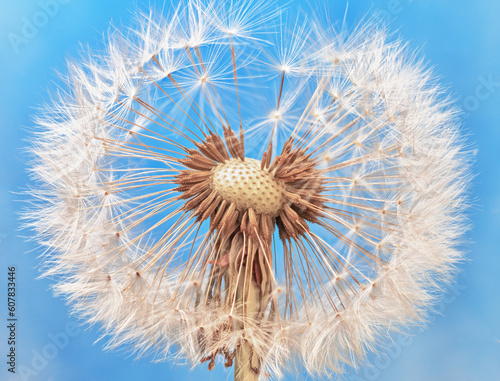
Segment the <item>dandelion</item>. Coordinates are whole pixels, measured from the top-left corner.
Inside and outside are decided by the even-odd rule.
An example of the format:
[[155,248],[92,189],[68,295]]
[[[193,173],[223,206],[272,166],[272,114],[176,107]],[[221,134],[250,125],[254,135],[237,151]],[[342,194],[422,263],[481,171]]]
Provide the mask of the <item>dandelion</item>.
[[359,363],[387,332],[423,323],[429,306],[449,282],[462,255],[455,247],[464,230],[464,190],[467,184],[467,162],[456,126],[455,111],[424,65],[399,41],[390,41],[383,28],[368,24],[349,32],[323,27],[308,19],[289,22],[281,11],[260,0],[222,4],[186,1],[163,18],[155,13],[140,15],[136,28],[126,33],[112,32],[105,49],[69,63],[65,84],[37,119],[40,130],[34,139],[32,172],[39,184],[32,190],[33,206],[26,215],[38,241],[46,247],[43,274],[56,278],[55,291],[68,299],[78,317],[101,327],[111,349],[127,345],[139,355],[163,360],[175,354],[213,369],[218,361],[227,367],[235,366],[235,379],[250,380],[268,376],[281,377],[284,367],[298,362],[312,373],[338,373]]

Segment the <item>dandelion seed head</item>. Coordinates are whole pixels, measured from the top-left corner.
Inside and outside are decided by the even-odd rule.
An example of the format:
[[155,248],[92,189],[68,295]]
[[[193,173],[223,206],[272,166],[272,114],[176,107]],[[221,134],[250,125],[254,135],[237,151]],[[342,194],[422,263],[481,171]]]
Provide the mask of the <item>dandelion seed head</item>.
[[211,370],[219,363],[255,375],[281,376],[286,366],[297,361],[312,373],[338,373],[361,362],[368,351],[378,350],[377,341],[392,329],[404,330],[425,320],[427,310],[452,277],[462,255],[456,247],[464,230],[468,163],[457,128],[454,109],[428,69],[402,42],[388,38],[384,28],[368,23],[349,32],[321,26],[318,21],[305,17],[289,22],[281,11],[260,0],[220,3],[191,0],[160,16],[151,11],[138,16],[138,25],[128,31],[113,30],[105,49],[69,62],[65,85],[36,120],[40,128],[33,142],[33,203],[26,215],[27,225],[37,231],[36,239],[45,247],[42,271],[57,280],[54,290],[67,298],[77,316],[102,328],[110,349],[128,345],[139,355],[161,359],[180,355]]

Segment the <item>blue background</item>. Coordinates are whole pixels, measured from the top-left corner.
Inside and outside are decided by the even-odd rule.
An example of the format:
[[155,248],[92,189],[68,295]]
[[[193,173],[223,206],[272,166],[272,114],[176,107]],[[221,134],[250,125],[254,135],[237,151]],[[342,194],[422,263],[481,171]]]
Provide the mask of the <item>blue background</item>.
[[[77,326],[77,321],[68,315],[69,309],[62,300],[51,297],[49,279],[37,280],[37,248],[22,238],[29,232],[19,230],[18,214],[24,195],[18,194],[28,183],[26,170],[27,158],[23,151],[37,106],[46,100],[48,89],[54,89],[58,80],[57,71],[65,72],[65,58],[78,55],[80,42],[98,46],[111,21],[118,25],[128,25],[134,10],[148,5],[126,0],[91,1],[85,0],[58,1],[58,8],[52,15],[43,10],[38,0],[0,0],[0,301],[0,380],[122,380],[232,380],[231,372],[218,367],[211,373],[204,366],[191,370],[189,366],[166,363],[154,364],[145,359],[136,360],[123,353],[103,351],[103,342],[93,343],[100,337],[97,329]],[[469,212],[473,228],[467,235],[464,247],[470,259],[461,266],[461,275],[441,304],[427,329],[414,331],[415,336],[405,340],[396,336],[383,355],[370,357],[368,366],[344,378],[351,381],[366,380],[450,380],[459,381],[500,380],[500,181],[500,20],[500,3],[496,0],[469,1],[459,0],[392,0],[370,1],[352,0],[348,5],[347,22],[352,26],[365,15],[376,11],[390,23],[390,27],[414,48],[419,48],[463,110],[464,131],[472,148],[476,150],[475,177],[471,191],[473,206]],[[25,376],[10,377],[4,361],[7,353],[6,304],[7,265],[15,265],[17,269],[17,310],[18,320],[17,371],[24,370]],[[19,45],[12,42],[12,33],[21,36],[24,22],[35,18],[40,27]],[[330,1],[331,14],[338,22],[343,19],[347,1]],[[312,378],[304,374],[287,374],[286,380]],[[312,8],[322,9],[325,2],[310,0]],[[290,7],[307,6],[305,1],[291,1]],[[59,348],[53,345],[54,334],[58,338]]]

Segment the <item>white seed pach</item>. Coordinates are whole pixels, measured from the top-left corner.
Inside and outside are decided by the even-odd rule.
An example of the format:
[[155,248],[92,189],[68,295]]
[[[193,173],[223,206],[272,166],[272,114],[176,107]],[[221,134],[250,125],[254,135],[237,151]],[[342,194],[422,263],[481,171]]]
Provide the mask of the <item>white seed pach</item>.
[[234,203],[237,210],[244,212],[251,208],[258,214],[266,214],[272,216],[277,216],[285,200],[285,186],[282,182],[275,179],[273,174],[265,170],[261,170],[261,162],[258,160],[245,158],[245,161],[232,158],[214,168],[213,173],[212,187],[229,203]]

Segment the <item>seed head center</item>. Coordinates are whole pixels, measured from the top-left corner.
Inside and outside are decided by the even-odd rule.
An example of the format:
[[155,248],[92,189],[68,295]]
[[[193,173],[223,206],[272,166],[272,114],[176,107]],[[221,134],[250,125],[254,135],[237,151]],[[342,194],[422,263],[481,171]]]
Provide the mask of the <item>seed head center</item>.
[[251,208],[258,214],[266,214],[270,216],[277,216],[285,201],[285,187],[284,183],[275,179],[273,174],[266,170],[262,170],[260,161],[253,159],[245,158],[245,161],[233,158],[228,160],[224,163],[218,165],[213,169],[212,186],[228,203],[234,203],[236,208],[240,211],[245,211]]

